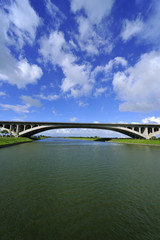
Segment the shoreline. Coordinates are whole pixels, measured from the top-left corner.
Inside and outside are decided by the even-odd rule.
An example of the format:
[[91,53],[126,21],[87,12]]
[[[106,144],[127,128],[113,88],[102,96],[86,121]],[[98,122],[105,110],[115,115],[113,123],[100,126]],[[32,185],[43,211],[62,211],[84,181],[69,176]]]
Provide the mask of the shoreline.
[[[92,137],[94,138],[85,137],[87,138],[83,137],[67,137],[70,139],[86,140],[91,141],[95,141],[104,142],[115,143],[128,144],[132,145],[133,144],[135,145],[150,146],[160,147],[160,141],[159,144],[156,144],[156,142],[157,140],[148,140],[146,139],[147,140],[143,139],[142,141],[144,142],[140,142],[142,140],[137,139],[138,140],[134,139],[126,139],[124,142],[124,139],[119,139],[115,138],[117,139],[107,138],[96,138]],[[137,142],[134,141],[136,140]],[[154,142],[152,141],[156,141]],[[145,142],[146,141],[146,144]],[[148,142],[149,141],[151,142]]]
[[[124,139],[123,140],[121,139],[102,138],[86,137],[87,138],[83,137],[64,137],[66,138],[76,140],[76,139],[79,140],[85,140],[92,141],[105,142],[112,143],[125,144],[134,145],[149,146],[160,147],[160,144],[153,143],[153,141],[157,141],[155,140],[151,140],[152,142],[150,143],[146,142],[148,143],[142,142],[144,143],[139,142],[131,142],[123,141]],[[17,145],[21,144],[34,142],[34,140],[29,139],[26,141],[22,141],[10,143],[0,144],[0,148],[3,148]],[[133,141],[136,139],[129,139],[129,141]],[[7,139],[9,139],[8,137]],[[136,140],[138,141],[138,139]]]
[[17,145],[26,143],[30,143],[34,141],[27,141],[25,142],[20,142],[8,144],[0,145],[0,148],[3,148]]
[[11,137],[0,137],[0,148],[11,147],[9,146],[19,145],[19,144],[32,142],[35,141],[29,138],[26,138],[22,137],[24,138],[20,137],[19,138]]
[[[141,143],[133,143],[123,142],[109,141],[111,143],[126,144],[132,145],[136,145],[149,146],[160,147],[160,145],[156,144],[149,144],[145,143],[147,144]],[[107,141],[106,140],[106,142],[107,142]]]

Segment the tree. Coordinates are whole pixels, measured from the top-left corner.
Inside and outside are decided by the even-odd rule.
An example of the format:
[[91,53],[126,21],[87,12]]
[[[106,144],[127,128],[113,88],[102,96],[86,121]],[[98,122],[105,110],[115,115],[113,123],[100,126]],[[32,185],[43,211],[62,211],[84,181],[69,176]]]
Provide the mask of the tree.
[[1,134],[4,136],[8,135],[10,133],[8,131],[4,129],[4,130],[1,131]]
[[150,140],[154,140],[158,139],[154,136],[150,138],[152,139]]

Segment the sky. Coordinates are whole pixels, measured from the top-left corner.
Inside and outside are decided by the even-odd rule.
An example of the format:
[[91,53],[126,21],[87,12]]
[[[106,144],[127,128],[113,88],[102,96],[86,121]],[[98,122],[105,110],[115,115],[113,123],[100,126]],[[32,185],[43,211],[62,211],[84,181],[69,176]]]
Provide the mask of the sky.
[[[0,120],[19,121],[71,122],[100,123],[160,123],[160,5],[160,1],[152,0],[54,0],[0,0]],[[115,133],[99,130],[77,129],[50,130],[51,135],[79,135],[116,136]]]

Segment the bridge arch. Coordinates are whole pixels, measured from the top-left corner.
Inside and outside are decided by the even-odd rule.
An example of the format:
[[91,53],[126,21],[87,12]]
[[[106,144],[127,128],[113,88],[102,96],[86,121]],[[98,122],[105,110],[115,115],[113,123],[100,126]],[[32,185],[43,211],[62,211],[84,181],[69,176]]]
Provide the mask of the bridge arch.
[[37,122],[7,121],[0,121],[0,127],[1,129],[5,129],[10,132],[15,136],[20,137],[30,137],[35,134],[48,130],[54,129],[75,128],[96,129],[108,130],[118,132],[126,135],[133,138],[141,138],[148,139],[159,134],[160,134],[160,124],[140,124],[108,123],[79,123],[57,122]]
[[108,130],[118,132],[133,138],[145,138],[139,131],[124,127],[109,127],[95,126],[96,125],[92,126],[88,127],[89,126],[63,126],[51,126],[47,125],[49,126],[34,126],[30,128],[28,128],[20,132],[19,131],[19,136],[22,137],[30,137],[35,134],[37,134],[44,131],[56,129],[76,128],[80,128],[95,129]]
[[160,130],[159,130],[157,131],[156,131],[152,133],[149,134],[149,138],[156,137],[154,136],[160,135]]
[[8,133],[15,137],[19,136],[15,133],[17,132],[13,132],[15,131],[9,129],[2,126],[0,126],[1,131],[2,130],[4,130],[8,131]]

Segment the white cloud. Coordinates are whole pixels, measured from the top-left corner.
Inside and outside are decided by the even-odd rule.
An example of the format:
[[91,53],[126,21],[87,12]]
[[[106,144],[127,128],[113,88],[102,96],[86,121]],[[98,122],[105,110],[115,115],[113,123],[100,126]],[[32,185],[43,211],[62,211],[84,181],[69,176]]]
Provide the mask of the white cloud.
[[[107,32],[108,27],[105,23],[105,27],[102,20],[109,15],[114,4],[114,0],[93,0],[95,1],[89,0],[80,0],[82,1],[76,0],[72,0],[71,3],[71,9],[76,15],[77,13],[76,18],[78,25],[78,29],[79,33],[75,37],[82,51],[84,51],[89,55],[97,55],[101,52],[110,53],[113,47],[113,43],[110,39],[111,37],[109,33],[110,32]],[[81,13],[83,9],[85,14]]]
[[40,101],[37,99],[35,99],[29,96],[26,96],[22,95],[21,98],[23,102],[29,106],[40,107],[41,105]]
[[121,36],[124,41],[126,41],[136,36],[138,41],[139,42],[153,44],[155,47],[160,46],[160,40],[159,42],[160,36],[160,30],[159,32],[160,24],[160,1],[153,1],[151,5],[148,13],[148,17],[144,20],[143,20],[138,17],[135,20],[131,21],[127,19],[126,18],[123,22]]
[[144,41],[144,39],[147,43],[151,43],[155,45],[156,46],[160,46],[160,40],[159,42],[160,36],[160,30],[159,32],[160,24],[160,1],[153,1],[153,9],[151,13],[150,13],[148,18],[146,22],[144,22],[144,27],[142,31],[139,36],[143,43]]
[[[18,61],[10,55],[9,51],[7,49],[8,53],[8,55],[4,50],[2,46],[2,54],[0,58],[3,61],[0,61],[0,70],[1,74],[0,77],[0,81],[4,81],[7,82],[12,85],[17,85],[18,88],[22,88],[26,86],[28,84],[35,84],[40,77],[41,79],[41,77],[43,73],[40,67],[36,66],[38,65],[28,63],[27,59],[23,59]],[[0,48],[1,50],[1,46]]]
[[103,50],[103,52],[110,53],[113,47],[113,45],[111,41],[110,42],[108,38],[109,36],[106,38],[105,38],[99,33],[98,32],[98,27],[92,24],[89,20],[89,19],[82,16],[78,16],[77,18],[78,28],[79,34],[75,36],[76,39],[82,51],[86,51],[88,55],[98,55],[102,48]]
[[88,18],[91,23],[96,24],[101,22],[101,21],[104,17],[109,15],[113,6],[114,2],[114,0],[86,0],[80,0],[82,1],[76,0],[72,0],[71,3],[71,10],[75,13],[80,10],[83,9],[87,15]]
[[88,66],[84,65],[73,64],[68,61],[67,61],[63,63],[63,71],[65,75],[65,77],[62,82],[61,88],[64,93],[70,91],[70,96],[72,96],[76,98],[82,96],[90,94],[90,93],[92,89],[92,83],[90,79],[90,68],[89,70]]
[[17,113],[21,113],[19,114],[24,113],[29,113],[29,110],[28,110],[30,106],[28,105],[14,105],[4,104],[0,104],[0,107],[4,110],[11,110]]
[[117,68],[120,64],[122,67],[126,67],[128,63],[126,59],[122,57],[118,57],[120,56],[116,57],[108,62],[105,66],[97,66],[92,73],[92,77],[94,78],[98,75],[97,74],[101,73],[105,73],[104,74],[105,79],[102,80],[107,80],[107,79],[111,72],[114,66],[115,67]]
[[[93,29],[92,25],[88,20],[88,19],[83,17],[79,17],[78,16],[77,21],[79,25],[78,31],[79,29],[79,35],[77,35],[77,39],[80,46],[83,51],[87,51],[88,54],[93,54],[97,55],[98,53],[98,38],[96,34]],[[94,44],[95,43],[97,44]]]
[[58,113],[53,109],[52,112],[55,116],[62,116],[62,114]]
[[118,98],[124,102],[119,106],[120,111],[126,111],[145,112],[155,110],[160,110],[160,77],[159,79],[160,73],[160,52],[153,51],[142,55],[138,62],[132,67],[127,68],[125,71],[117,72],[114,76],[113,82],[113,86]]
[[116,66],[120,65],[124,67],[126,67],[128,63],[126,59],[122,57],[116,57],[114,58],[112,63],[114,63],[112,64]]
[[37,79],[41,78],[41,77],[43,73],[41,69],[41,68],[34,64],[32,64],[32,65],[28,63],[26,59],[22,59],[24,60],[19,61],[17,65],[17,69],[15,71],[18,76],[19,74],[19,78],[22,79],[22,82],[17,82],[17,86],[19,87],[23,87],[27,84],[32,83],[32,84],[37,82]]
[[44,90],[48,87],[46,85],[42,85],[40,89],[41,89],[42,92]]
[[157,118],[154,116],[150,117],[148,117],[144,119],[142,119],[142,123],[147,124],[160,124],[160,117],[157,117]]
[[0,92],[0,96],[6,96],[6,93],[1,91]]
[[29,113],[29,108],[34,107],[40,107],[41,105],[40,101],[37,99],[35,99],[29,96],[25,96],[23,95],[20,97],[21,99],[24,103],[24,105],[16,104],[18,105],[6,104],[0,104],[0,106],[3,110],[8,111],[6,110],[11,110],[15,112],[20,114],[23,113]]
[[3,13],[8,20],[8,29],[6,29],[6,35],[9,41],[11,44],[13,40],[17,43],[18,41],[20,48],[24,45],[26,41],[29,43],[33,43],[33,42],[35,38],[37,27],[38,27],[40,23],[40,19],[39,17],[31,6],[28,0],[15,0],[17,1],[12,1],[10,5],[5,5],[4,8],[8,10],[6,11],[9,13],[3,12]]
[[51,0],[45,0],[45,4],[48,14],[50,15],[54,22],[54,27],[55,25],[57,29],[63,21],[66,20],[66,16],[62,13],[56,5],[51,2]]
[[[54,65],[61,65],[61,63],[65,54],[65,53],[64,49],[66,44],[63,33],[61,32],[55,31],[50,33],[49,37],[44,36],[44,37],[41,38],[40,43],[40,47],[39,51],[40,53],[43,57],[44,61],[49,62],[50,62]],[[72,57],[74,56],[70,56],[68,53],[67,56],[69,58],[74,58],[72,59],[69,60],[72,62],[73,62],[75,58]]]
[[135,36],[142,31],[143,27],[143,22],[138,18],[134,21],[129,21],[128,19],[124,20],[122,29],[121,36],[124,41],[126,41]]
[[50,101],[57,100],[60,96],[56,94],[52,95],[54,94],[52,94],[45,96],[44,94],[40,94],[35,96],[41,99]]
[[88,106],[88,103],[84,103],[83,101],[78,101],[78,105],[81,107],[85,107]]
[[107,87],[99,87],[101,88],[96,88],[95,91],[94,96],[97,97],[101,96],[101,95],[107,91]]
[[69,122],[74,122],[78,119],[75,117],[73,117],[69,119],[71,121]]
[[56,116],[57,116],[57,112],[54,110],[52,110],[52,113]]
[[1,24],[0,33],[0,81],[5,81],[10,84],[15,85],[19,88],[25,87],[28,84],[32,84],[37,82],[37,80],[43,75],[41,68],[34,64],[30,64],[27,59],[21,57],[17,60],[12,54],[12,53],[9,49],[9,45],[13,45],[20,48],[25,44],[25,42],[29,43],[33,43],[34,39],[35,39],[36,29],[38,26],[40,21],[34,10],[32,8],[27,0],[22,1],[18,0],[19,1],[12,2],[10,6],[6,5],[5,8],[8,11],[0,10],[0,20]]
[[45,62],[51,62],[54,66],[58,66],[62,69],[64,76],[63,81],[62,79],[61,89],[63,93],[69,93],[68,97],[69,96],[78,97],[80,96],[87,95],[91,92],[92,86],[92,81],[90,78],[90,66],[77,64],[76,62],[77,58],[71,53],[65,40],[62,32],[53,31],[55,32],[50,33],[49,38],[45,37],[41,38],[40,43],[40,48],[39,52],[43,57]]

